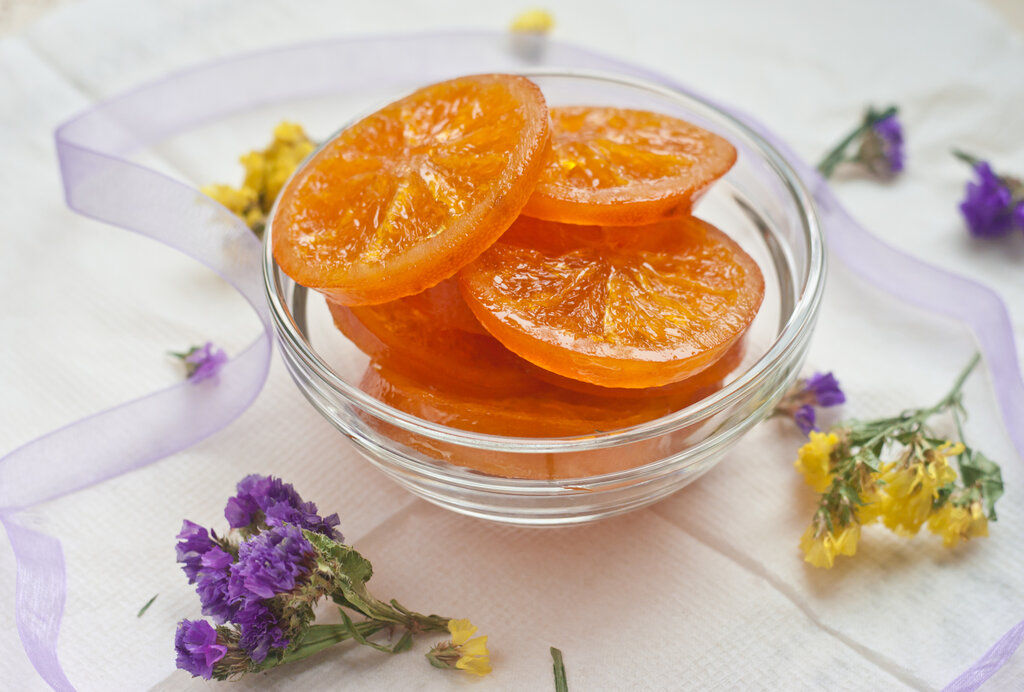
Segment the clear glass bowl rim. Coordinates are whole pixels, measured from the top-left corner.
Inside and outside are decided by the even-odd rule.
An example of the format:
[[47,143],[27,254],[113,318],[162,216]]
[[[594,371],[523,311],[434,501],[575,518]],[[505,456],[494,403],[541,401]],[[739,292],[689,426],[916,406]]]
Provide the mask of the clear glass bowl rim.
[[[278,268],[273,257],[271,242],[276,205],[270,211],[264,233],[263,274],[265,291],[280,347],[286,347],[324,384],[342,399],[387,423],[429,438],[470,448],[530,454],[559,453],[615,447],[652,438],[696,424],[729,408],[749,397],[765,376],[790,358],[805,340],[814,323],[823,292],[826,269],[824,245],[820,224],[812,198],[799,176],[778,151],[754,130],[729,113],[703,98],[649,81],[597,70],[537,68],[512,71],[527,77],[579,78],[606,82],[646,90],[720,121],[740,132],[771,167],[795,202],[809,247],[807,273],[789,319],[769,349],[743,373],[716,393],[669,415],[637,425],[582,436],[547,438],[508,437],[457,429],[427,421],[390,407],[340,378],[318,355],[302,335],[283,299]],[[372,108],[353,118],[310,154],[297,171],[339,133],[377,108]],[[562,484],[561,482],[500,479],[532,485]],[[718,437],[713,435],[688,451],[696,452]],[[631,474],[662,462],[652,462],[622,473]],[[428,469],[428,465],[409,458],[410,462]],[[428,476],[438,471],[429,466]]]

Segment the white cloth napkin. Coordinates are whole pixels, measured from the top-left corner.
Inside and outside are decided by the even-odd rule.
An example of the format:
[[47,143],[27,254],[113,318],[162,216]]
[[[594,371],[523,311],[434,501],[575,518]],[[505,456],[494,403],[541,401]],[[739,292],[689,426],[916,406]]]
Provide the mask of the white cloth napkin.
[[[791,467],[801,436],[784,420],[763,423],[702,480],[652,508],[586,527],[552,530],[512,528],[461,517],[416,500],[372,469],[301,397],[276,357],[267,387],[251,410],[215,437],[152,466],[30,511],[28,522],[63,539],[69,580],[59,653],[70,680],[81,690],[200,688],[206,684],[174,669],[173,634],[177,619],[199,616],[198,601],[174,561],[174,539],[183,518],[223,528],[222,507],[238,479],[251,472],[280,474],[325,512],[339,511],[344,534],[375,564],[374,592],[419,610],[469,617],[489,638],[495,672],[479,683],[482,689],[551,689],[550,645],[563,649],[571,689],[938,689],[953,679],[1024,615],[1024,473],[1003,429],[985,376],[974,376],[967,388],[970,440],[1002,464],[1007,488],[990,537],[949,552],[931,535],[899,540],[879,528],[865,530],[857,556],[826,572],[805,566],[795,545],[814,511],[812,496]],[[165,353],[210,339],[234,353],[254,337],[258,325],[231,290],[200,267],[154,243],[74,215],[63,206],[52,141],[52,128],[93,102],[173,70],[242,51],[318,38],[466,27],[502,29],[512,17],[486,3],[363,3],[182,0],[160,4],[115,0],[84,0],[52,12],[16,37],[0,40],[0,207],[3,211],[0,330],[0,450],[5,452],[63,424],[174,382],[181,374]],[[714,98],[754,114],[811,161],[858,120],[865,105],[899,104],[908,140],[908,171],[891,185],[843,178],[833,184],[853,214],[888,243],[983,282],[1002,294],[1024,344],[1024,233],[994,243],[970,240],[955,208],[970,172],[947,153],[954,145],[991,158],[998,169],[1023,174],[1024,40],[976,1],[935,1],[657,3],[568,0],[545,3],[557,20],[554,36],[660,70]],[[834,370],[849,397],[847,416],[870,417],[936,401],[975,348],[961,326],[917,311],[863,284],[832,257],[829,285],[807,370]],[[244,689],[460,689],[474,681],[427,667],[422,639],[413,653],[390,657],[347,646],[294,666],[244,680]],[[278,118],[291,117],[323,136],[337,123],[310,105],[288,104],[254,114],[241,129],[207,127],[147,152],[145,161],[194,182],[237,181],[236,156],[262,143]],[[6,653],[3,676],[9,689],[42,689],[13,626],[14,564],[7,547],[0,547],[0,645]],[[989,687],[1011,689],[1024,670],[1020,652]],[[154,593],[159,597],[142,618],[135,614]]]

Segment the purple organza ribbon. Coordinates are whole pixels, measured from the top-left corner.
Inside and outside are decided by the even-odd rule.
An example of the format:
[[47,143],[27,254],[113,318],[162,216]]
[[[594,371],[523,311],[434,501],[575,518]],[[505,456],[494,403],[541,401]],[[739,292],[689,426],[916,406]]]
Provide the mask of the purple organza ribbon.
[[[20,448],[0,460],[0,517],[10,538],[17,563],[16,620],[26,652],[41,676],[56,690],[73,690],[58,661],[57,642],[66,589],[63,556],[59,540],[19,524],[16,513],[154,462],[220,430],[249,406],[265,383],[271,349],[269,321],[262,293],[259,244],[246,228],[226,210],[188,186],[129,161],[126,157],[193,126],[268,104],[373,88],[380,83],[418,85],[470,72],[519,70],[531,66],[597,69],[650,79],[687,93],[694,92],[657,73],[572,46],[549,42],[540,56],[530,61],[509,50],[511,37],[503,34],[456,33],[382,38],[348,39],[303,45],[242,56],[183,72],[107,101],[60,127],[56,136],[67,201],[74,211],[152,237],[193,257],[226,278],[249,302],[264,327],[260,337],[222,369],[219,384],[185,382],[62,428]],[[995,293],[978,284],[927,265],[876,240],[843,210],[818,174],[752,118],[729,111],[771,143],[790,161],[814,195],[832,249],[851,269],[876,286],[925,309],[957,319],[972,328],[989,369],[1006,426],[1019,453],[1024,457],[1024,391],[1007,310]],[[959,690],[974,689],[1010,656],[1024,635],[1023,622],[949,688]]]

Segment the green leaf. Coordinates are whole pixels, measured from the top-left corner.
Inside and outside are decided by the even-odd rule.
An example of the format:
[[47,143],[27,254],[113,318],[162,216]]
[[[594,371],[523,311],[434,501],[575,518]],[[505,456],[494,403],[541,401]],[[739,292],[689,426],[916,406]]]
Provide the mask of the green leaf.
[[137,613],[137,617],[141,618],[145,612],[146,612],[156,599],[159,594],[156,594],[147,601],[141,608]]
[[413,636],[411,631],[407,630],[391,649],[392,653],[400,653],[412,649],[412,640]]
[[980,452],[975,452],[962,455],[959,466],[965,487],[970,487],[976,485],[980,488],[986,507],[986,512],[990,520],[996,521],[995,504],[1005,491],[999,465]]
[[371,563],[350,546],[340,543],[320,534],[303,529],[303,534],[314,546],[322,556],[338,563],[344,577],[354,584],[367,582],[372,576],[373,572]]
[[384,646],[370,641],[360,633],[355,624],[343,609],[338,609],[344,621],[345,626],[349,628],[352,638],[362,645],[369,646],[379,651],[386,653],[395,653],[389,648]]
[[554,683],[556,692],[568,692],[566,673],[562,653],[558,648],[550,647],[550,651],[553,661]]
[[314,625],[309,628],[296,639],[276,664],[287,663],[301,660],[333,645],[353,638],[353,632],[364,638],[386,627],[386,623],[368,622],[360,622],[350,627],[349,624],[333,625]]
[[879,456],[881,452],[881,445],[875,445],[879,448],[877,452],[872,449],[863,448],[857,452],[857,460],[859,461],[869,468],[872,472],[878,472],[881,464]]

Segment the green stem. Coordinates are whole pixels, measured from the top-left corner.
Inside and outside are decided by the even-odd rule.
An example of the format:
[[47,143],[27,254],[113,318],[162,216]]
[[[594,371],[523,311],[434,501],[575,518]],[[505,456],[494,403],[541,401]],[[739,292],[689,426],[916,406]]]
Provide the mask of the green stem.
[[562,653],[558,648],[550,647],[550,652],[553,660],[554,682],[556,692],[568,692],[566,673],[562,655]]
[[855,129],[826,155],[818,165],[817,169],[825,178],[829,178],[839,164],[846,160],[845,151],[848,146],[869,130],[877,123],[896,114],[899,109],[895,106],[891,106],[881,113],[870,110],[863,123]]
[[958,376],[949,392],[936,404],[929,408],[917,410],[915,413],[894,419],[892,424],[885,427],[873,437],[859,446],[869,448],[881,440],[887,437],[897,430],[911,425],[924,423],[928,418],[957,404],[960,400],[962,388],[967,378],[980,361],[980,354],[976,353]]
[[[285,653],[275,665],[301,660],[335,644],[354,638],[349,625],[342,625],[313,625],[303,634],[295,648]],[[364,638],[388,627],[388,623],[373,621],[363,621],[353,625],[354,629]]]
[[980,159],[961,150],[955,149],[952,152],[955,157],[973,167],[982,162]]

